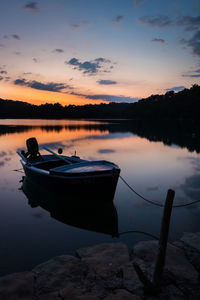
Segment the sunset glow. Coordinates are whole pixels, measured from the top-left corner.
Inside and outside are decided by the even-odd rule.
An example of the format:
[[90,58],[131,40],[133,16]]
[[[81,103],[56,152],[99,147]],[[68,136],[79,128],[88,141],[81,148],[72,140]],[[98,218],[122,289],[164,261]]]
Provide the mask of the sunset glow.
[[141,98],[147,97],[153,94],[162,94],[171,89],[178,91],[199,82],[200,72],[199,57],[200,53],[199,42],[200,9],[198,0],[169,0],[165,1],[147,0],[108,0],[97,1],[91,0],[64,1],[47,0],[31,2],[32,1],[2,0],[0,6],[0,98],[26,101],[35,104],[59,102],[64,105],[74,104],[78,105],[117,102],[134,102]]

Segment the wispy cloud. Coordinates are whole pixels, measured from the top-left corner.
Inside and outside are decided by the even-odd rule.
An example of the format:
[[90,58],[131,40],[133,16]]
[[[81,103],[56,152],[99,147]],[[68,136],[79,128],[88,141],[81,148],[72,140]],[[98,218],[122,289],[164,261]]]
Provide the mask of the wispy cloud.
[[100,149],[99,148],[98,153],[103,154],[113,153],[117,151],[113,149]]
[[12,34],[8,35],[3,35],[3,37],[1,37],[5,40],[13,39],[20,40],[21,40],[21,37],[17,34]]
[[189,16],[181,16],[179,17],[178,17],[176,21],[176,25],[178,26],[185,27],[183,28],[187,31],[191,31],[198,30],[198,29],[200,25],[200,16],[195,17]]
[[115,17],[112,19],[113,24],[114,23],[119,23],[123,21],[125,17],[125,16],[120,15]]
[[166,27],[171,25],[181,27],[186,31],[197,31],[200,25],[200,16],[195,17],[191,16],[180,16],[173,18],[171,18],[167,15],[147,15],[139,18],[139,21],[144,24],[155,27]]
[[43,83],[38,81],[32,80],[34,81],[29,81],[25,79],[17,79],[13,82],[16,86],[17,85],[29,87],[35,89],[47,91],[56,92],[61,92],[66,89],[72,89],[72,87],[63,83],[54,83],[56,82]]
[[4,79],[1,75],[0,77],[0,81]]
[[139,20],[141,23],[156,27],[166,27],[172,24],[173,23],[171,19],[170,20],[169,16],[165,15],[156,15],[154,16],[143,16],[139,18]]
[[56,48],[58,49],[55,49],[51,52],[58,53],[63,53],[65,51],[62,49]]
[[21,55],[21,52],[17,51],[12,52],[16,55]]
[[32,58],[32,59],[34,63],[38,63],[40,61],[36,58]]
[[70,26],[72,29],[76,29],[75,30],[83,27],[90,24],[90,22],[86,20],[84,20],[79,23],[70,24]]
[[116,81],[108,80],[100,80],[96,82],[99,83],[101,85],[114,85],[118,83]]
[[17,40],[21,40],[20,36],[17,34],[12,34],[11,36],[12,38]]
[[177,92],[182,90],[185,89],[185,86],[176,86],[174,87],[165,89],[165,91],[173,91]]
[[90,75],[94,75],[98,73],[99,72],[109,72],[111,68],[113,68],[114,67],[110,65],[111,63],[111,61],[107,59],[103,58],[100,57],[90,61],[86,61],[82,62],[78,59],[77,58],[73,58],[68,61],[65,61],[65,64],[73,66],[73,69],[81,71],[84,74]]
[[7,71],[3,70],[0,70],[0,74],[7,74]]
[[187,73],[189,74],[183,74],[182,77],[195,78],[200,78],[200,69],[195,70],[190,72]]
[[30,2],[26,4],[22,7],[25,9],[31,11],[35,13],[39,12],[39,7],[38,2]]
[[137,101],[141,98],[136,98],[128,97],[121,95],[120,96],[104,94],[91,95],[78,93],[74,92],[71,92],[72,96],[73,95],[84,97],[88,99],[95,100],[101,100],[109,102],[120,102],[118,103],[127,102],[132,103]]
[[161,43],[165,43],[165,40],[160,38],[155,38],[150,41],[152,42]]
[[192,53],[195,55],[200,56],[200,30],[198,31],[197,31],[193,34],[192,38],[188,39],[190,40],[186,40],[184,39],[180,40],[180,43],[184,44],[188,47],[192,49]]

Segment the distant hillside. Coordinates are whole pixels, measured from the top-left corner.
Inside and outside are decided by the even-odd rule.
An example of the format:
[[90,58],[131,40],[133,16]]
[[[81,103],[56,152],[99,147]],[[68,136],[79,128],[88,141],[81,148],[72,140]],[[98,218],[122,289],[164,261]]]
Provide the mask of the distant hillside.
[[165,95],[153,95],[145,99],[143,99],[135,103],[115,103],[92,105],[77,106],[73,105],[63,106],[59,103],[51,104],[48,103],[37,106],[25,102],[0,99],[0,118],[94,118],[109,119],[116,118],[121,119],[126,118],[130,119],[155,120],[171,119],[175,120],[179,119],[184,120],[199,120],[200,110],[200,86],[195,84],[189,89],[185,89],[176,93],[172,91],[167,92]]

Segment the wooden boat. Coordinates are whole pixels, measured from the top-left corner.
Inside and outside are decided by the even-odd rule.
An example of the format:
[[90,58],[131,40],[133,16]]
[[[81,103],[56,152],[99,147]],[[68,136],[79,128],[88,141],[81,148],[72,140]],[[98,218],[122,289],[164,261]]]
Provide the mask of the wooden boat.
[[94,196],[93,201],[82,201],[82,197],[74,197],[63,194],[57,195],[57,193],[52,193],[48,192],[44,189],[40,188],[40,186],[29,181],[27,177],[24,177],[22,185],[22,190],[26,196],[28,200],[28,204],[33,208],[40,206],[41,207],[50,213],[50,216],[58,221],[70,226],[76,227],[82,229],[110,235],[113,237],[118,237],[118,217],[116,209],[112,201],[96,201],[96,198]]
[[111,162],[102,160],[96,161],[90,161],[81,159],[77,156],[65,156],[57,154],[45,147],[42,147],[51,153],[51,155],[40,155],[37,141],[35,138],[31,138],[26,141],[28,151],[25,154],[25,151],[17,152],[21,158],[21,163],[24,169],[25,175],[32,181],[38,183],[42,186],[54,191],[61,192],[65,191],[66,194],[85,196],[93,196],[95,195],[107,199],[113,198],[118,180],[120,170],[118,166]]

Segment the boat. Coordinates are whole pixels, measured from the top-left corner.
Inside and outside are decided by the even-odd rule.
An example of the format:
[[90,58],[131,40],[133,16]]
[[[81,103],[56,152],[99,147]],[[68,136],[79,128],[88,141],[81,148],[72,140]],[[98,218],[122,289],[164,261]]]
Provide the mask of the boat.
[[37,184],[30,182],[27,177],[24,177],[22,181],[22,185],[21,189],[26,196],[28,200],[28,204],[34,209],[39,206],[49,212],[52,218],[69,226],[72,226],[81,229],[109,235],[113,237],[119,237],[118,228],[118,218],[117,211],[112,201],[95,201],[96,197],[93,198],[94,201],[82,201],[82,197],[75,197],[69,196],[64,193],[57,196],[57,193],[51,193],[42,188]]
[[87,197],[98,196],[102,199],[113,199],[115,192],[120,172],[120,168],[115,164],[111,162],[103,160],[90,161],[82,159],[76,155],[68,156],[61,155],[62,151],[59,148],[59,155],[46,147],[42,148],[51,153],[46,155],[40,155],[37,139],[33,137],[26,141],[27,148],[27,152],[23,151],[17,151],[22,160],[20,160],[27,178],[33,182],[40,184],[41,186],[58,193],[63,191],[68,194],[73,195],[77,195],[82,197],[86,196]]

